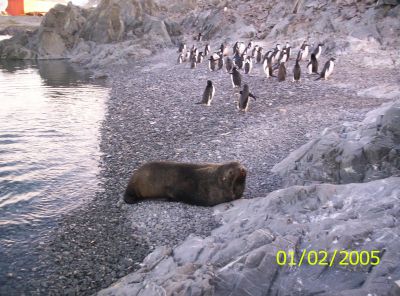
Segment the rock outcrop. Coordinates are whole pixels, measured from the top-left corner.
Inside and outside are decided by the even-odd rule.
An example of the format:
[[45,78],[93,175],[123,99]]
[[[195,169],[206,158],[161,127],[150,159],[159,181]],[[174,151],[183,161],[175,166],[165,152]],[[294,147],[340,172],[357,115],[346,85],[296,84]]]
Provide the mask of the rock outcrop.
[[[398,295],[400,291],[400,198],[399,150],[400,138],[400,102],[385,104],[381,107],[368,113],[364,121],[324,132],[322,136],[294,152],[276,167],[286,172],[283,176],[287,184],[307,183],[301,178],[317,175],[320,181],[335,182],[338,175],[344,180],[362,182],[347,184],[312,184],[305,186],[293,186],[275,191],[265,197],[248,200],[242,199],[229,204],[223,204],[215,207],[215,213],[222,225],[214,230],[210,236],[205,238],[191,236],[175,248],[159,247],[144,260],[141,269],[123,278],[108,288],[99,292],[100,296],[123,295],[300,295],[348,296],[359,295]],[[358,254],[353,252],[353,262],[338,252],[343,251],[367,251],[370,257],[373,250],[379,251],[379,265],[354,263]],[[326,261],[316,264],[309,251],[327,251]],[[286,251],[286,264],[277,264],[277,251]],[[298,266],[304,250],[306,250],[302,265]],[[289,261],[297,263],[290,267]],[[290,250],[294,257],[288,256]],[[344,169],[351,165],[352,169]]]
[[[395,1],[378,1],[374,0],[360,1],[349,1],[345,0],[335,1],[299,0],[293,1],[287,0],[251,1],[215,1],[211,3],[207,1],[199,1],[199,11],[210,11],[214,13],[219,10],[221,23],[216,30],[226,34],[226,26],[231,26],[228,35],[236,35],[237,27],[229,22],[234,23],[237,17],[241,28],[252,27],[255,33],[254,39],[262,40],[273,43],[279,41],[283,42],[289,41],[293,44],[300,44],[306,39],[311,43],[323,42],[329,51],[340,52],[354,50],[353,45],[354,41],[359,46],[359,41],[366,41],[365,49],[377,44],[381,47],[398,47],[400,43],[398,36],[400,36],[400,24],[398,20],[400,16],[400,3]],[[187,19],[193,19],[190,14]],[[218,36],[218,31],[213,33]],[[200,17],[200,13],[194,13]]]
[[[84,9],[70,3],[66,6],[61,4],[57,5],[46,14],[38,30],[32,33],[22,32],[10,39],[0,43],[0,59],[53,59],[70,58],[74,61],[84,61],[92,66],[105,66],[112,63],[126,63],[127,59],[154,51],[154,48],[170,46],[180,38],[181,28],[175,21],[159,17],[159,7],[151,0],[102,0],[96,8],[90,9]],[[114,53],[112,58],[105,59],[110,51]],[[93,62],[101,59],[101,64]]]
[[[274,192],[263,198],[234,201],[232,208],[225,205],[217,206],[216,211],[223,225],[213,231],[211,236],[206,238],[190,237],[183,243],[174,249],[160,247],[145,259],[140,270],[123,278],[109,288],[99,292],[100,296],[121,295],[269,295],[366,295],[370,293],[378,295],[388,295],[390,291],[399,291],[400,287],[394,282],[400,279],[400,268],[398,264],[400,257],[400,177],[391,177],[386,179],[360,184],[336,185],[325,184],[306,186],[296,186]],[[276,257],[278,250],[295,251],[297,263],[303,249],[312,250],[328,250],[330,260],[335,250],[380,250],[380,264],[376,266],[367,265],[341,266],[338,259],[331,267],[306,264],[299,266],[278,266]]]
[[400,177],[400,101],[389,103],[376,110],[369,112],[362,123],[349,123],[338,127],[325,130],[322,135],[293,152],[284,160],[275,166],[272,171],[279,174],[284,178],[286,185],[301,185],[313,183],[330,183],[343,184],[357,182],[367,182],[396,175]]

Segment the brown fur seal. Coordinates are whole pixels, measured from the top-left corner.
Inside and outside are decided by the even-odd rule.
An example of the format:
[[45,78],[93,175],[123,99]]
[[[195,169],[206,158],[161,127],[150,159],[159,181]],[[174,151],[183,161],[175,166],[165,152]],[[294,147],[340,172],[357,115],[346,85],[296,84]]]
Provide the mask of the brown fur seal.
[[171,162],[150,162],[142,166],[134,172],[129,182],[125,192],[124,199],[125,203],[133,203],[147,199],[166,198],[171,201],[180,201],[192,204],[206,206],[211,206],[241,198],[245,188],[246,170],[239,162],[232,162],[221,164],[195,164]]

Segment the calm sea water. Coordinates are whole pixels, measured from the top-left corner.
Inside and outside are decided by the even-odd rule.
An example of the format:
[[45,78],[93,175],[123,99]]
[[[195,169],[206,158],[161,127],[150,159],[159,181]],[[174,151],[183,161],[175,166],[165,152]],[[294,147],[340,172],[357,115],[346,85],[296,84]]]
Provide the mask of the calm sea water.
[[54,225],[55,221],[64,213],[90,200],[101,186],[98,175],[99,171],[100,151],[99,147],[100,137],[99,129],[104,116],[106,99],[109,91],[105,86],[89,83],[87,75],[78,71],[65,61],[44,61],[38,62],[0,61],[0,278],[18,258],[29,255],[30,244]]

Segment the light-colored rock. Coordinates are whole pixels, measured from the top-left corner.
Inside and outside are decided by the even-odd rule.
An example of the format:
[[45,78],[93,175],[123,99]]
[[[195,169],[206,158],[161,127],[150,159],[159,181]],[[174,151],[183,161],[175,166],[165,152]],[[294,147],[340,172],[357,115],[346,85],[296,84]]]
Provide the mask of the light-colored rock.
[[[293,295],[294,290],[299,295],[366,295],[371,292],[386,295],[395,286],[395,279],[400,278],[400,269],[398,265],[400,257],[400,205],[398,199],[400,195],[400,178],[393,177],[362,184],[335,185],[326,184],[306,186],[296,186],[276,191],[263,198],[235,201],[232,208],[224,204],[214,208],[222,223],[208,238],[191,237],[174,249],[160,248],[146,258],[141,269],[123,278],[109,288],[101,291],[97,295],[161,295]],[[293,250],[296,254],[295,262],[298,262],[303,249],[312,250],[328,250],[330,260],[335,250],[386,250],[381,258],[381,263],[377,266],[340,266],[337,260],[330,268],[309,265],[306,258],[301,267],[279,266],[276,260],[276,255],[279,250]]]
[[384,104],[381,108],[368,113],[364,121],[360,123],[354,123],[343,126],[325,130],[321,136],[304,145],[292,153],[285,159],[274,167],[272,171],[282,176],[286,185],[300,185],[314,183],[339,183],[366,182],[395,175],[400,175],[400,101],[393,103]]

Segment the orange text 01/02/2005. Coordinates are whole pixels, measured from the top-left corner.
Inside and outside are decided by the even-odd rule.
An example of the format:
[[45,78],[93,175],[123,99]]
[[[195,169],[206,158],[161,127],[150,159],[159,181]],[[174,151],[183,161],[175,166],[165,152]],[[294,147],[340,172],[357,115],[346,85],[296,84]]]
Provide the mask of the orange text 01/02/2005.
[[336,250],[329,252],[326,250],[311,250],[303,249],[302,252],[297,253],[292,250],[287,251],[279,250],[276,254],[276,263],[281,266],[287,265],[290,266],[301,266],[305,264],[313,266],[314,265],[327,266],[331,267],[335,263],[341,266],[370,265],[374,266],[380,264],[380,259],[383,254],[383,251],[377,250],[370,250],[372,251],[363,250],[359,251],[355,250],[350,251],[346,250]]

